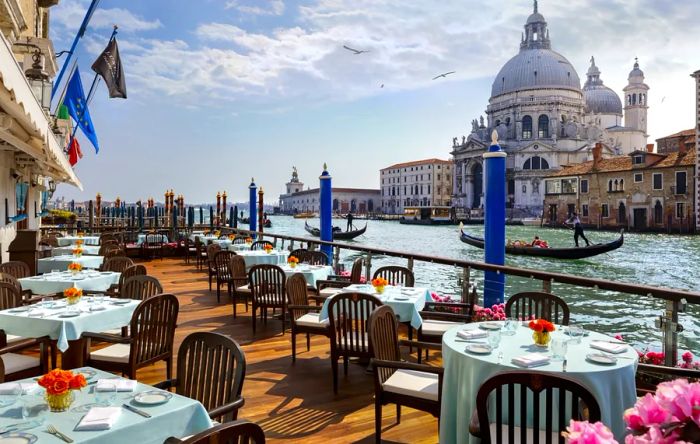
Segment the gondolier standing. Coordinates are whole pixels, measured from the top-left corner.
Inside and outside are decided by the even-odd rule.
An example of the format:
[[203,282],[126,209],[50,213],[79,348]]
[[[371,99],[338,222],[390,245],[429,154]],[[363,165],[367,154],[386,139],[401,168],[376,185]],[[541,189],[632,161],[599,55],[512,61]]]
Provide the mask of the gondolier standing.
[[349,212],[346,217],[347,219],[347,226],[346,231],[351,231],[353,228],[353,216],[351,212]]
[[576,247],[579,247],[579,244],[578,240],[580,236],[586,243],[586,246],[590,246],[590,244],[584,233],[582,225],[577,213],[575,211],[571,216],[565,223],[565,225],[573,225],[574,231],[574,239]]

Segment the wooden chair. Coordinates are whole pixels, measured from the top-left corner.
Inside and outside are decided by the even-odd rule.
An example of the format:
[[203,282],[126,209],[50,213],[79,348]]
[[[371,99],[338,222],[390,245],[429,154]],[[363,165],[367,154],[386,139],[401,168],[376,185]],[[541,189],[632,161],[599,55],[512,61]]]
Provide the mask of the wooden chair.
[[236,236],[235,236],[232,242],[232,244],[245,244],[245,240],[246,238],[247,237],[238,235]]
[[344,362],[344,372],[347,377],[349,357],[357,357],[363,359],[371,359],[371,352],[367,332],[367,322],[372,311],[383,304],[379,299],[374,296],[362,293],[348,292],[337,294],[330,299],[328,307],[329,323],[331,338],[331,362],[333,374],[333,385],[334,393],[338,392],[338,359],[342,357]]
[[304,257],[303,263],[307,263],[311,265],[329,265],[328,256],[322,251],[308,251]]
[[409,287],[413,287],[415,280],[413,272],[406,267],[400,266],[385,266],[377,269],[374,273],[373,278],[381,277],[387,280],[390,285]]
[[57,237],[53,236],[45,236],[40,240],[39,244],[42,245],[48,246],[54,248],[59,247]]
[[143,301],[155,295],[163,293],[163,289],[158,279],[154,277],[145,275],[137,275],[125,279],[121,291],[120,297],[125,298]]
[[233,255],[229,262],[229,272],[231,276],[233,285],[232,292],[232,298],[233,312],[234,320],[237,316],[237,304],[242,298],[245,303],[246,313],[248,310],[248,301],[252,299],[252,293],[248,281],[248,277],[244,257],[237,255]]
[[216,269],[214,265],[214,259],[217,252],[221,251],[221,246],[218,244],[212,243],[206,246],[206,264],[208,276],[209,287],[209,291],[212,292],[212,281],[216,274]]
[[[571,420],[587,420],[592,423],[601,420],[600,407],[594,396],[583,386],[571,379],[558,375],[536,371],[510,371],[496,374],[484,382],[477,392],[475,408],[470,427],[470,433],[479,438],[483,444],[497,443],[556,442],[564,444],[565,440],[561,435]],[[489,403],[495,403],[495,418],[489,418]],[[540,409],[540,402],[546,402],[546,409]],[[527,416],[532,416],[532,422],[527,422]],[[528,427],[514,424],[532,424]],[[519,391],[519,400],[514,396]],[[555,400],[559,407],[554,406]]]
[[19,261],[10,261],[0,264],[0,272],[9,274],[10,275],[17,279],[19,279],[31,276],[31,272],[29,266],[25,262]]
[[241,443],[250,444],[265,444],[265,436],[261,426],[246,420],[238,420],[228,423],[218,425],[183,440],[175,438],[168,438],[164,444],[222,444],[226,443],[233,444]]
[[528,319],[532,316],[539,319],[545,319],[556,324],[563,325],[569,325],[570,312],[568,306],[564,300],[550,293],[538,292],[521,292],[510,297],[506,303],[505,308],[505,312],[508,317],[516,319]]
[[283,270],[276,265],[264,264],[253,266],[248,273],[249,287],[252,294],[252,319],[253,335],[256,331],[256,313],[259,308],[261,311],[261,318],[266,324],[268,311],[271,307],[273,310],[279,308],[282,310],[282,332],[284,335],[285,327],[285,321],[287,309],[287,304],[285,292],[286,276]]
[[375,439],[377,443],[381,443],[382,406],[388,403],[396,403],[397,423],[400,423],[401,405],[430,413],[434,416],[439,418],[441,401],[443,368],[401,361],[400,345],[408,345],[419,348],[418,356],[422,355],[421,347],[440,349],[439,345],[422,343],[411,341],[399,340],[398,324],[394,311],[388,306],[380,306],[373,311],[369,319],[369,340],[373,356],[372,362],[374,369],[375,395]]
[[32,300],[30,300],[32,294],[30,290],[23,290],[20,283],[17,278],[7,273],[0,272],[0,282],[4,282],[9,283],[16,287],[19,292],[24,296],[24,304],[35,302]]
[[353,263],[349,277],[336,275],[329,276],[329,278],[325,280],[317,280],[316,283],[318,291],[318,295],[317,298],[322,300],[338,292],[338,290],[353,284],[361,284],[363,262],[363,258],[359,256]]
[[[105,371],[120,372],[126,375],[131,379],[136,379],[136,373],[138,369],[162,360],[166,362],[166,379],[172,379],[173,342],[179,308],[179,302],[173,294],[158,294],[142,301],[133,313],[129,328],[129,335],[125,337],[115,335],[99,333],[83,333],[83,337],[87,339],[86,343],[87,357],[85,364]],[[114,344],[90,353],[90,344],[93,339]]]
[[288,256],[288,258],[293,256],[297,258],[298,259],[300,263],[304,262],[306,255],[309,251],[309,250],[302,248],[298,248],[300,249],[295,249],[290,252]]
[[124,284],[127,279],[134,276],[143,276],[147,275],[147,271],[144,265],[139,264],[127,267],[124,271],[121,272],[118,283],[111,286],[105,293],[113,297],[122,297],[123,293]]
[[118,256],[105,259],[100,270],[105,271],[110,271],[115,272],[122,273],[129,267],[134,265],[133,261],[129,258],[125,256]]
[[195,245],[195,252],[196,266],[198,270],[201,270],[202,266],[206,261],[207,257],[206,248],[201,241],[199,236],[195,236],[194,247]]
[[329,320],[322,321],[318,318],[321,307],[317,305],[313,306],[309,305],[308,296],[307,283],[303,274],[296,273],[287,279],[286,284],[286,289],[291,326],[292,357],[294,363],[296,359],[296,335],[299,333],[306,333],[307,352],[310,350],[310,335],[315,334],[322,335],[330,338]]
[[110,243],[108,243],[100,246],[98,251],[98,255],[100,256],[107,257],[110,252],[117,251],[117,252],[121,251],[120,247],[118,245]]
[[274,248],[274,244],[272,242],[264,240],[260,240],[260,241],[253,242],[251,246],[251,251],[257,250],[261,250],[265,249],[265,246],[270,246]]
[[159,256],[162,260],[164,256],[164,247],[165,243],[164,235],[160,234],[147,234],[144,240],[141,245],[142,257],[149,259],[154,259]]
[[637,395],[642,397],[649,393],[654,394],[659,383],[669,381],[680,378],[686,379],[690,382],[698,382],[700,379],[700,370],[671,367],[642,363],[638,363],[635,376]]
[[194,257],[196,261],[197,253],[197,249],[194,242],[190,241],[189,237],[187,236],[186,235],[183,241],[184,243],[185,263],[189,265],[190,257]]
[[213,258],[215,273],[216,283],[217,303],[220,303],[220,291],[222,285],[226,285],[228,295],[232,298],[233,286],[232,275],[230,272],[230,262],[232,257],[236,255],[236,253],[231,251],[217,251]]
[[239,410],[244,404],[244,400],[241,395],[246,371],[246,360],[242,349],[234,340],[221,334],[210,332],[196,332],[187,336],[180,345],[177,356],[176,379],[168,380],[155,386],[159,388],[166,389],[175,388],[176,393],[182,396],[198,400],[207,410],[211,419],[223,422],[236,420]]

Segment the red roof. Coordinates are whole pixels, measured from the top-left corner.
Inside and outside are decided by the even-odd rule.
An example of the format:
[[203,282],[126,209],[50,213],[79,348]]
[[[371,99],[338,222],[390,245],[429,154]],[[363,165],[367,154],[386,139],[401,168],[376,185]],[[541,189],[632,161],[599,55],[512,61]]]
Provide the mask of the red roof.
[[686,154],[682,155],[678,152],[674,152],[667,154],[647,153],[660,159],[647,167],[633,166],[631,155],[617,156],[601,159],[596,168],[593,168],[593,161],[589,161],[578,164],[567,166],[549,175],[549,177],[574,176],[588,174],[621,171],[630,171],[648,168],[652,169],[685,166],[695,166],[696,154],[695,150],[689,150]]

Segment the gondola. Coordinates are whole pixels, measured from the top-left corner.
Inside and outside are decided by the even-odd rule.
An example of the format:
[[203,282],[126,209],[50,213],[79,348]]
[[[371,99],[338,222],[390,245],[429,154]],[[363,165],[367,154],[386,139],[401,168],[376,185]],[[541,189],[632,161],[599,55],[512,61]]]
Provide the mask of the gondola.
[[[590,257],[615,250],[623,245],[624,239],[623,231],[621,231],[618,239],[609,243],[592,245],[584,247],[562,248],[515,247],[511,246],[506,246],[506,254],[533,256],[563,259],[581,259]],[[460,229],[460,238],[462,242],[484,250],[484,239],[465,233],[463,229]]]
[[[353,239],[365,233],[367,227],[366,223],[364,227],[358,230],[346,231],[333,231],[333,240],[346,240]],[[320,237],[320,229],[311,226],[305,221],[305,228],[307,232],[316,237]]]
[[266,228],[271,228],[272,226],[272,222],[268,219],[267,219],[263,221],[263,226]]

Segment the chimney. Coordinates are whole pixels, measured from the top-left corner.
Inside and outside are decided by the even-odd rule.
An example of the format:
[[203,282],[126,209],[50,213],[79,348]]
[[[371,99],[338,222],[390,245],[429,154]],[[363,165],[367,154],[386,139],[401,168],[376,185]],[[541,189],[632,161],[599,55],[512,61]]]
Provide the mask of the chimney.
[[647,152],[650,153],[654,153],[654,144],[647,144],[646,147]]
[[593,151],[593,167],[596,168],[600,162],[602,158],[602,143],[598,142],[597,142],[594,147],[592,151]]

